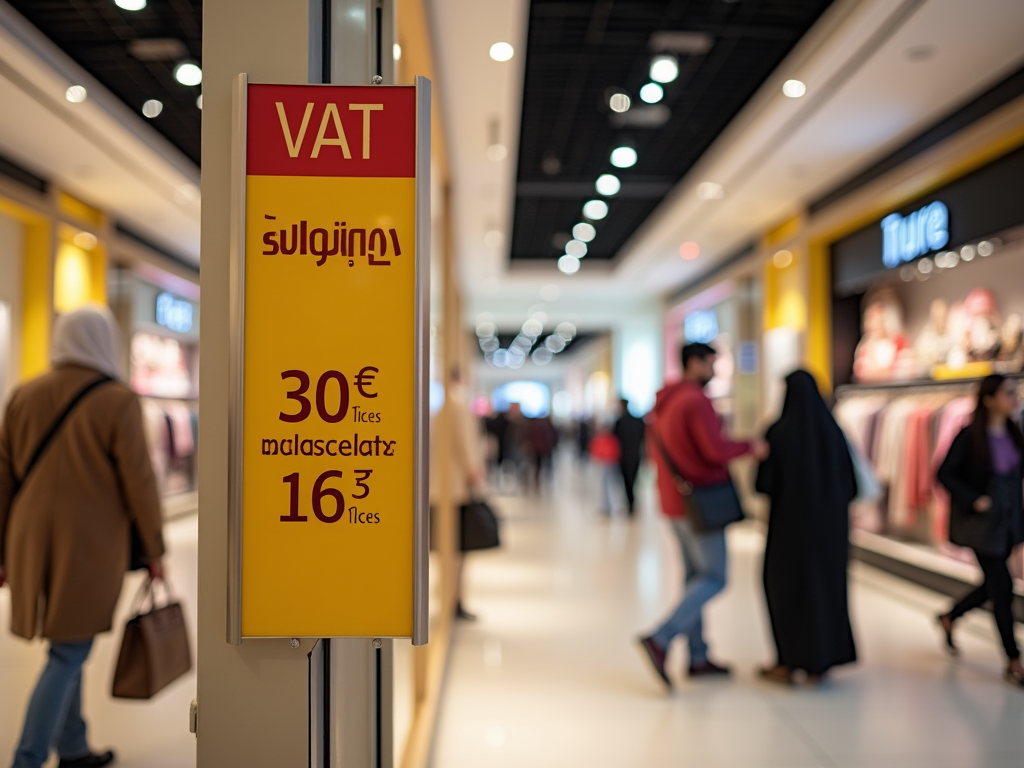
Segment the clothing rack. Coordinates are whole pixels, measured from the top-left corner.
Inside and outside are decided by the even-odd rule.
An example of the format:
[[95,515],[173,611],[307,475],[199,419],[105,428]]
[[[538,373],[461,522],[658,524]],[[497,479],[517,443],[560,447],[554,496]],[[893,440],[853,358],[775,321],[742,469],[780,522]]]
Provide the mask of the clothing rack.
[[[845,398],[855,396],[905,396],[935,394],[948,394],[958,396],[975,394],[978,385],[985,377],[973,377],[971,378],[945,380],[919,379],[879,383],[841,385],[835,388],[834,397],[837,402]],[[1002,374],[1008,379],[1017,381],[1019,388],[1024,381],[1024,372]]]

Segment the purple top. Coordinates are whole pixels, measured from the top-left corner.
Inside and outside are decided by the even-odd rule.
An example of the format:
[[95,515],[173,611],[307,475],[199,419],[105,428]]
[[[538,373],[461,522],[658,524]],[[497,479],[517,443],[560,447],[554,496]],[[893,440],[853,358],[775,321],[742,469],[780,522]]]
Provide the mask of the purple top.
[[1017,467],[1021,460],[1021,456],[1009,434],[1005,433],[1001,435],[989,435],[993,469],[994,473],[1001,475],[1009,474]]

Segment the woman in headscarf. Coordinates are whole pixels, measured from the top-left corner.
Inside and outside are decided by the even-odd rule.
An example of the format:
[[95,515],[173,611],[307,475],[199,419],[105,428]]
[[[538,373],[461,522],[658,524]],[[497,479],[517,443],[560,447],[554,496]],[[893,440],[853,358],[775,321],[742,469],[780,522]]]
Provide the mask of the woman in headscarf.
[[769,496],[771,504],[763,576],[768,609],[777,652],[777,664],[760,672],[767,679],[788,684],[799,669],[812,681],[819,681],[832,667],[856,661],[856,652],[848,611],[849,506],[857,493],[854,469],[846,438],[827,408],[813,376],[804,370],[789,374],[782,414],[767,434],[771,455],[758,469],[756,490]]
[[991,600],[995,621],[1007,659],[1004,678],[1013,685],[1024,686],[1024,671],[1014,634],[1013,601],[1013,584],[1007,561],[1013,548],[1024,541],[1024,501],[1022,459],[1024,455],[1024,435],[1013,419],[1019,410],[1016,382],[999,375],[990,375],[980,383],[973,420],[954,440],[937,474],[938,480],[950,493],[949,541],[973,549],[984,576],[984,583],[967,595],[938,619],[944,631],[948,650],[955,655],[958,651],[953,639],[953,624],[967,612]]
[[48,660],[28,704],[22,735],[14,757],[13,768],[40,768],[55,748],[62,768],[108,765],[114,758],[113,752],[93,753],[89,746],[81,708],[82,668],[97,634],[111,629],[113,615],[129,560],[131,527],[133,522],[143,543],[151,577],[162,577],[162,519],[157,488],[145,440],[139,398],[119,378],[119,340],[116,322],[107,307],[89,306],[59,317],[55,327],[51,355],[52,370],[18,388],[12,395],[0,432],[0,583],[10,582],[13,633],[28,640],[40,635],[50,641]]

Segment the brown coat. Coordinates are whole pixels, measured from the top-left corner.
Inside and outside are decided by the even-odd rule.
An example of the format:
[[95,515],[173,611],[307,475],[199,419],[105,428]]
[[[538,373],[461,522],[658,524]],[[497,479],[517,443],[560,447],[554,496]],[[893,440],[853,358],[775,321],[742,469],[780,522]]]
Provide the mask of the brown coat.
[[101,374],[88,368],[68,364],[28,382],[13,393],[0,433],[0,550],[12,594],[12,633],[30,639],[39,634],[57,643],[83,640],[109,630],[130,555],[130,520],[136,523],[149,558],[163,556],[161,504],[144,434],[140,404],[136,395],[120,382],[107,382],[87,394],[67,419],[13,500],[15,476],[21,477],[35,449],[63,409],[82,388]]

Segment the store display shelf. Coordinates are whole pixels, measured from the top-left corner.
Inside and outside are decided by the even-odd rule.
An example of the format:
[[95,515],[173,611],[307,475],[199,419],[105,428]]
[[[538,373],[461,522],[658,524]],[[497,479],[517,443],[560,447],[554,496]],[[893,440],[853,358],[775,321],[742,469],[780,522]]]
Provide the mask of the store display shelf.
[[[835,389],[835,395],[838,400],[847,395],[856,395],[869,394],[875,391],[882,392],[903,391],[918,388],[925,390],[934,391],[950,390],[959,387],[971,387],[981,381],[985,377],[973,377],[957,379],[912,379],[884,382],[871,382],[839,385]],[[1015,380],[1024,381],[1024,372],[1003,373],[1006,378]]]
[[[975,586],[983,581],[981,571],[976,565],[956,560],[930,547],[901,541],[854,528],[850,537],[853,556],[863,562],[943,594],[960,598],[969,587]],[[1024,581],[1015,580],[1015,613],[1018,621],[1024,622]]]

